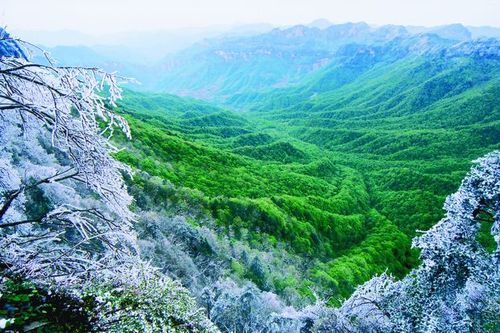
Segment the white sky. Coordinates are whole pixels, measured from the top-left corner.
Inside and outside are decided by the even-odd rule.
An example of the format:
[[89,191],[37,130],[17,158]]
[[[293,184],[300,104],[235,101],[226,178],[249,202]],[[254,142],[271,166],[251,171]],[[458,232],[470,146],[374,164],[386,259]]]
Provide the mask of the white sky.
[[364,21],[373,24],[437,25],[451,23],[479,26],[483,25],[500,26],[500,0],[339,0],[0,0],[0,24],[14,30],[77,30],[89,33],[174,29],[178,28],[255,23],[269,23],[277,25],[286,25],[306,23],[319,18],[325,18],[337,23],[352,21]]

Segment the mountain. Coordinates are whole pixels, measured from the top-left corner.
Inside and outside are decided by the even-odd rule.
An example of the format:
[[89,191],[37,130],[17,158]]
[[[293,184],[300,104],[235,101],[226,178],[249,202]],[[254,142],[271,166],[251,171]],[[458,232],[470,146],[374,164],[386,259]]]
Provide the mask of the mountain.
[[[239,108],[266,110],[285,108],[296,103],[313,103],[313,101],[322,101],[321,95],[331,93],[344,86],[350,95],[353,91],[368,90],[354,85],[357,83],[363,86],[378,76],[379,84],[384,87],[392,83],[400,89],[415,90],[417,81],[421,84],[435,76],[443,76],[452,69],[464,78],[463,82],[457,82],[457,86],[449,85],[443,88],[443,94],[445,89],[456,89],[463,86],[464,82],[482,83],[484,81],[475,81],[467,76],[471,71],[476,74],[481,70],[482,65],[491,67],[492,73],[484,72],[485,80],[495,80],[499,51],[499,41],[495,39],[480,40],[458,43],[454,41],[443,39],[433,34],[422,34],[405,38],[399,38],[385,44],[377,46],[356,45],[352,44],[339,49],[330,63],[314,73],[303,79],[301,83],[286,88],[269,90],[266,92],[237,94],[226,100],[226,104]],[[384,89],[380,88],[376,90],[387,93]],[[384,97],[374,100],[380,102]],[[397,93],[391,87],[391,93]],[[366,98],[362,94],[357,98]],[[391,76],[397,72],[399,76]],[[387,81],[389,75],[391,80]]]
[[467,29],[471,32],[472,36],[472,38],[500,38],[500,28],[494,27],[482,26],[484,27],[476,27],[468,26]]
[[[231,101],[250,111],[240,112],[218,108],[209,103],[167,95],[127,92],[120,108],[128,117],[135,140],[117,155],[121,161],[181,188],[222,227],[217,233],[227,233],[252,248],[263,249],[272,256],[262,260],[263,270],[259,276],[245,275],[260,287],[287,297],[279,277],[291,269],[296,270],[294,281],[287,289],[308,297],[303,288],[313,283],[321,294],[330,292],[335,298],[347,297],[356,285],[388,267],[392,273],[402,277],[415,262],[409,241],[420,230],[428,230],[439,218],[444,197],[456,189],[471,161],[489,151],[500,148],[500,90],[500,54],[497,40],[483,40],[458,43],[442,39],[433,34],[423,34],[409,38],[398,39],[377,46],[349,45],[340,48],[333,63],[319,70],[302,84],[265,93],[235,96]],[[235,252],[233,258],[241,271],[251,272],[252,262],[246,259],[246,254]],[[178,200],[174,190],[167,195],[168,200]],[[309,258],[315,258],[311,264],[305,264]]]
[[332,22],[326,19],[317,19],[306,25],[309,26],[307,27],[313,28],[324,29],[334,24]]
[[[125,50],[119,47],[98,47],[76,46],[58,46],[50,48],[41,46],[57,64],[63,66],[72,66],[95,67],[100,68],[108,72],[127,78],[134,78],[131,82],[123,83],[128,87],[132,87],[137,90],[143,90],[149,88],[148,84],[154,80],[155,76],[155,71],[153,66],[143,65],[134,62],[134,57],[117,55],[116,54]],[[47,60],[46,55],[36,50],[32,55],[32,60],[38,63],[47,64]]]
[[411,26],[407,27],[409,31],[416,34],[421,33],[432,33],[437,35],[442,38],[455,40],[459,41],[463,41],[468,40],[472,38],[472,34],[469,29],[461,24],[452,24],[434,27]]
[[439,35],[442,37],[446,37],[455,36],[455,38],[469,39],[486,38],[500,38],[500,28],[496,27],[486,26],[481,27],[469,26],[464,26],[461,24],[451,24],[447,25],[435,27],[411,26],[406,27],[410,32],[414,34],[423,33],[434,33]]
[[0,28],[0,57],[7,57],[24,58],[28,58],[23,50],[18,44],[18,43],[12,40],[10,34],[2,28]]
[[[136,78],[142,84],[134,85],[134,89],[171,93],[224,103],[235,95],[262,92],[266,90],[299,84],[308,76],[328,65],[338,62],[337,56],[343,57],[343,48],[351,44],[356,44],[376,47],[392,42],[406,43],[406,47],[425,50],[425,43],[431,43],[435,49],[441,49],[461,41],[468,41],[475,36],[498,36],[498,29],[488,27],[476,28],[456,24],[436,27],[424,27],[388,25],[375,27],[362,22],[356,23],[332,24],[325,20],[318,20],[306,26],[299,25],[286,28],[277,28],[264,24],[245,25],[233,27],[213,27],[204,32],[196,28],[184,32],[160,31],[149,33],[126,33],[106,35],[99,37],[81,34],[69,41],[70,32],[47,32],[38,34],[36,39],[47,43],[50,52],[64,65],[76,65],[97,66],[124,76]],[[65,45],[54,45],[60,39]],[[26,36],[31,36],[31,32],[20,32]]]
[[133,31],[118,32],[114,33],[104,32],[98,34],[71,30],[47,31],[14,30],[14,35],[30,42],[50,48],[61,47],[86,47],[115,61],[123,61],[140,65],[151,65],[161,60],[168,54],[173,54],[191,46],[195,43],[208,38],[218,38],[226,36],[239,37],[266,33],[274,28],[269,24],[242,24],[231,26],[215,26],[200,28],[189,28],[173,30]]
[[348,23],[340,25],[333,25],[321,30],[315,27],[297,26],[285,29],[275,29],[268,33],[249,37],[208,40],[165,60],[159,71],[161,71],[161,79],[156,86],[157,90],[206,99],[215,99],[221,101],[232,95],[246,91],[277,87],[295,83],[305,75],[314,71],[330,62],[336,52],[341,46],[352,43],[380,43],[385,42],[405,33],[404,27],[389,26],[378,28],[372,28],[365,23]]
[[[113,68],[112,66],[119,63],[108,57],[97,52],[92,48],[84,46],[58,46],[51,48],[41,46],[45,50],[54,58],[65,65],[74,66],[78,65],[81,66],[98,66],[104,69],[109,70]],[[43,61],[44,55],[40,55],[36,54],[34,60],[39,62]]]
[[[154,90],[155,84],[161,77],[158,76],[159,63],[166,55],[178,52],[208,38],[241,38],[261,34],[272,30],[274,26],[267,24],[245,24],[232,26],[215,26],[204,29],[196,28],[168,31],[105,33],[99,36],[70,30],[56,31],[16,31],[16,37],[32,41],[50,54],[53,59],[57,59],[58,64],[68,66],[98,67],[110,72],[115,72],[121,76],[135,79],[139,84],[129,82],[128,86],[138,90]],[[34,49],[33,61],[46,63],[45,55]]]
[[455,24],[430,28],[392,25],[373,27],[363,22],[332,25],[322,20],[307,26],[300,25],[281,29],[275,29],[267,33],[249,37],[213,39],[198,44],[166,59],[158,69],[162,76],[155,85],[154,90],[199,98],[223,103],[237,94],[254,93],[298,84],[304,78],[328,65],[332,66],[345,56],[345,49],[354,44],[378,47],[392,43],[393,52],[406,52],[409,57],[408,50],[413,54],[421,53],[440,50],[460,42],[472,40],[472,33],[461,24]]
[[439,27],[429,30],[429,33],[433,33],[436,34],[442,38],[461,41],[465,41],[471,39],[472,35],[470,31],[464,26],[460,24],[453,24]]

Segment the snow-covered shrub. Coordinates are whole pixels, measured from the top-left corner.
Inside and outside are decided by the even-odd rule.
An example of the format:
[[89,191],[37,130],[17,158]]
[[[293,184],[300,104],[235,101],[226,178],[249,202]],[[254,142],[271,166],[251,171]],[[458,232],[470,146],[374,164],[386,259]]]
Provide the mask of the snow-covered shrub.
[[[120,278],[124,280],[142,281],[133,285],[115,285],[111,284],[101,285],[90,291],[90,294],[81,296],[91,300],[97,331],[114,332],[118,333],[127,332],[211,332],[219,332],[218,328],[207,318],[203,309],[198,306],[194,298],[190,295],[189,291],[178,283],[160,273],[150,273],[155,270],[144,268],[128,272]],[[145,271],[151,274],[144,275]]]
[[304,313],[300,312],[289,306],[285,306],[276,294],[269,292],[263,292],[258,289],[252,284],[245,286],[240,286],[231,279],[227,279],[219,281],[212,286],[205,288],[202,294],[202,302],[207,309],[209,318],[224,332],[300,332],[306,325],[305,317]]

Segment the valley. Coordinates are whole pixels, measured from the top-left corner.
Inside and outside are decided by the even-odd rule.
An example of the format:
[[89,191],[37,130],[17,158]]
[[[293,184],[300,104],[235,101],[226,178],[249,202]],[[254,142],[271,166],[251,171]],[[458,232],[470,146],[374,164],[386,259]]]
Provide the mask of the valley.
[[[120,106],[132,127],[133,142],[117,156],[123,162],[189,191],[195,190],[200,209],[214,219],[220,234],[229,235],[260,251],[278,251],[301,259],[292,265],[294,278],[285,282],[276,277],[283,275],[277,263],[270,260],[263,263],[265,273],[258,279],[251,279],[261,287],[278,293],[286,289],[295,289],[304,296],[310,295],[307,286],[314,285],[317,293],[330,296],[334,304],[351,293],[356,285],[387,270],[402,278],[417,262],[417,253],[410,249],[410,238],[428,229],[440,218],[445,197],[457,188],[472,160],[500,146],[500,115],[498,111],[498,43],[486,42],[418,56],[397,46],[351,48],[332,64],[316,72],[301,85],[254,94],[237,95],[222,106],[168,95],[127,92]],[[492,53],[479,59],[469,58],[470,47]],[[232,259],[248,273],[251,263],[241,265],[243,253],[235,253]],[[245,110],[234,109],[234,104]]]

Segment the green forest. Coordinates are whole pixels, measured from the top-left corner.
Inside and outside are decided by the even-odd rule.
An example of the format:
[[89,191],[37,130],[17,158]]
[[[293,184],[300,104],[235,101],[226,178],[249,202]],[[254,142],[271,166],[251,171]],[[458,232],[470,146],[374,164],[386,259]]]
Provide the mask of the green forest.
[[[307,267],[295,279],[274,277],[269,267],[264,277],[256,277],[249,272],[251,263],[241,259],[231,264],[237,273],[245,274],[260,286],[279,293],[287,287],[295,288],[303,296],[310,294],[310,286],[314,286],[335,304],[352,293],[357,285],[387,270],[400,278],[417,264],[418,253],[411,249],[411,238],[431,227],[443,214],[442,207],[446,196],[457,189],[472,161],[487,152],[500,147],[499,76],[497,59],[454,59],[452,63],[435,58],[386,61],[354,74],[348,64],[334,65],[315,74],[302,86],[263,93],[251,101],[243,112],[195,100],[170,95],[126,92],[118,111],[126,117],[132,129],[132,141],[118,140],[127,148],[116,155],[119,160],[175,185],[177,190],[163,194],[165,200],[195,200],[202,211],[214,218],[222,232],[261,250],[276,249],[308,259]],[[148,185],[139,177],[132,181],[147,194]],[[341,85],[328,77],[339,78],[348,76]],[[312,92],[314,96],[304,101],[304,96]]]

